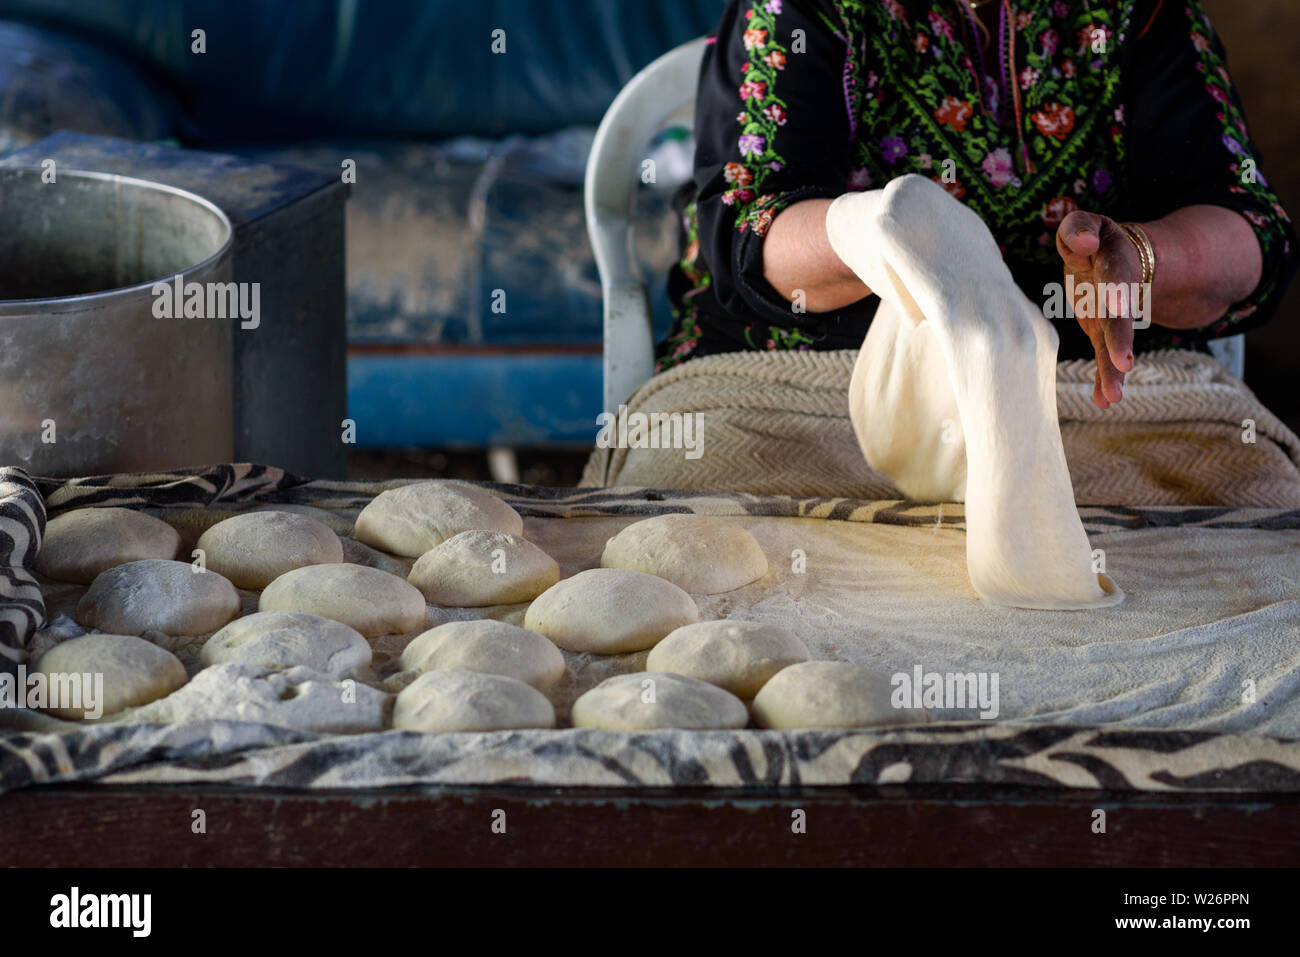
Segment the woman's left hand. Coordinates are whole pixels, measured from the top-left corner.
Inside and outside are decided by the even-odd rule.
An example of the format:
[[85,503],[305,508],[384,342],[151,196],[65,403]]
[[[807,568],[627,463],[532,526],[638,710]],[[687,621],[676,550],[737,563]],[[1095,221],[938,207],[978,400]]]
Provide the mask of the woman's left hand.
[[[1057,231],[1056,244],[1063,261],[1065,276],[1073,276],[1076,300],[1074,306],[1076,317],[1095,348],[1097,364],[1094,401],[1102,410],[1121,400],[1124,375],[1133,368],[1133,306],[1127,299],[1129,289],[1142,278],[1142,266],[1136,249],[1119,223],[1105,216],[1076,210],[1065,217]],[[1100,283],[1122,284],[1122,301],[1107,303],[1096,292]],[[1097,304],[1093,315],[1085,315],[1078,299],[1088,287],[1084,284],[1091,284],[1091,302]]]

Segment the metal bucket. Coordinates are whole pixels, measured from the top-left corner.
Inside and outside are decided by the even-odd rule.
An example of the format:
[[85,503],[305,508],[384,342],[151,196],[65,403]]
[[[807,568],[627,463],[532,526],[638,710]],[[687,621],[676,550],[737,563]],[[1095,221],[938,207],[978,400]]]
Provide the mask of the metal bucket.
[[232,327],[239,319],[155,317],[155,285],[182,274],[184,283],[229,283],[233,226],[221,210],[195,194],[154,183],[111,174],[57,170],[53,182],[43,182],[42,169],[0,168],[0,465],[21,465],[36,475],[65,476],[152,470],[230,461],[233,455]]

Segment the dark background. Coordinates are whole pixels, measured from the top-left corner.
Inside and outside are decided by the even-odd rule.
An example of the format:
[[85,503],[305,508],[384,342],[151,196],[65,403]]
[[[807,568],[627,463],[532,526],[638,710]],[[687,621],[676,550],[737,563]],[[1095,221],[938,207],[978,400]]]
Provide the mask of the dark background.
[[[1295,0],[1204,0],[1205,6],[1227,50],[1229,69],[1244,101],[1250,131],[1263,156],[1263,170],[1293,220],[1300,215],[1300,4]],[[1245,379],[1265,403],[1294,430],[1300,430],[1300,390],[1295,387],[1300,370],[1300,281],[1291,286],[1278,312],[1266,326],[1248,334]]]

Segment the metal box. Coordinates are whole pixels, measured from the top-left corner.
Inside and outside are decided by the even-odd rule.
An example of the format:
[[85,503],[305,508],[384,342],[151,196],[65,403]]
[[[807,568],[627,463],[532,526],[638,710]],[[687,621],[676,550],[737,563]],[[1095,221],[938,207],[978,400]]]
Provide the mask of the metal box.
[[231,277],[235,283],[259,283],[260,313],[256,329],[235,324],[232,333],[233,459],[277,466],[308,478],[336,478],[345,475],[346,449],[341,437],[346,411],[346,310],[344,217],[348,190],[340,175],[251,161],[238,157],[62,131],[3,157],[0,166],[40,167],[45,160],[54,160],[56,170],[90,170],[139,178],[186,190],[209,200],[225,213],[234,228]]

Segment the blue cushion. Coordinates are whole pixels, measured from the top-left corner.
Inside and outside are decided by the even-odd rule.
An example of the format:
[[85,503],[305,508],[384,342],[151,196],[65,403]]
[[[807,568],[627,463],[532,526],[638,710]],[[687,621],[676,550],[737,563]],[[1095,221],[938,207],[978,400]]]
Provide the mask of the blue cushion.
[[96,44],[65,34],[36,28],[25,24],[0,21],[0,152],[23,146],[61,128],[128,139],[160,140],[174,135],[164,95],[136,66]]
[[[575,124],[595,124],[618,91],[634,73],[668,49],[715,28],[725,0],[406,0],[314,2],[247,0],[0,0],[0,17],[28,19],[85,34],[154,71],[172,87],[183,109],[183,137],[190,142],[384,135],[436,138],[465,134],[537,133]],[[193,29],[205,30],[206,53],[191,53]],[[506,53],[491,52],[493,30],[505,30]]]

